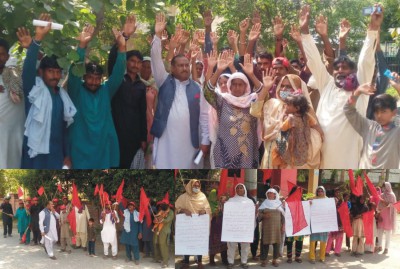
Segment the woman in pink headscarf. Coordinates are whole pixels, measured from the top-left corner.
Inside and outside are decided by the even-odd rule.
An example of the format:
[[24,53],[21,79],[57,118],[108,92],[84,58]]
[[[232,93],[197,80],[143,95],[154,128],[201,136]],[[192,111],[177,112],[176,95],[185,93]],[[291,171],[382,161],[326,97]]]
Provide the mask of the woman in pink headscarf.
[[[215,87],[217,80],[223,71],[227,68],[229,64],[234,58],[233,53],[226,51],[221,53],[217,62],[217,70],[206,84],[204,91],[205,98],[209,103],[217,112],[219,125],[213,154],[215,167],[218,168],[258,168],[258,151],[257,118],[250,115],[250,109],[251,103],[258,99],[260,95],[269,94],[263,85],[255,76],[253,72],[253,66],[250,55],[246,54],[242,67],[245,74],[238,72],[231,75],[227,82],[228,93],[219,93],[215,91]],[[247,77],[249,77],[253,83],[255,88],[252,93],[249,81]],[[209,62],[216,61],[216,58],[209,57]]]
[[378,206],[378,211],[380,216],[378,220],[378,251],[381,251],[382,249],[383,234],[385,233],[385,248],[383,254],[388,254],[388,249],[390,245],[391,233],[395,234],[396,224],[396,218],[397,212],[393,205],[396,201],[396,197],[392,190],[390,182],[385,182],[382,188],[383,193],[381,195],[381,200]]

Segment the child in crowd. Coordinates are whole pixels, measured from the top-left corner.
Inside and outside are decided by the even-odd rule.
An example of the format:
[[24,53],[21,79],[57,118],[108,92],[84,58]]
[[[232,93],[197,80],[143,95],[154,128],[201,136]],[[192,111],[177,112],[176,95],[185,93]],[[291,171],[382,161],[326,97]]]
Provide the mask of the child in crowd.
[[95,248],[96,234],[96,230],[94,224],[94,220],[95,219],[91,218],[89,220],[88,226],[89,224],[88,231],[88,247],[89,255],[92,257],[96,256],[95,253]]
[[400,156],[400,127],[396,126],[393,121],[397,113],[397,106],[395,98],[387,94],[381,94],[375,97],[372,102],[372,108],[374,115],[375,121],[369,120],[360,114],[361,112],[357,111],[355,106],[358,98],[362,94],[371,96],[374,92],[374,88],[368,84],[363,84],[356,89],[344,107],[345,115],[352,126],[363,139],[363,145],[359,168],[368,169],[372,169],[383,168],[387,169],[394,168],[399,168]]
[[299,167],[306,164],[308,155],[306,154],[311,146],[311,141],[310,128],[315,128],[322,134],[321,128],[316,128],[318,124],[317,120],[308,113],[310,108],[309,104],[305,96],[299,92],[292,93],[284,100],[286,107],[286,118],[282,124],[281,129],[281,137],[285,137],[287,141],[283,144],[277,141],[278,145],[273,155],[273,166],[281,168],[286,168],[287,166],[294,167]]

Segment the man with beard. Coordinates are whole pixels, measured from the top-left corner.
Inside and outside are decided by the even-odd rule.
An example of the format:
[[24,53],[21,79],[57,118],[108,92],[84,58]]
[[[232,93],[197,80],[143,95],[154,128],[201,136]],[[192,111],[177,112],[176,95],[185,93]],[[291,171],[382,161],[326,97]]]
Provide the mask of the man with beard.
[[9,58],[9,44],[4,39],[0,39],[0,130],[0,168],[21,168],[21,157],[25,115],[24,110],[24,102],[22,90],[22,82],[19,69],[12,67],[6,67],[6,63]]
[[[199,85],[190,79],[190,71],[189,60],[182,54],[174,56],[171,62],[171,75],[166,71],[162,59],[161,39],[162,33],[166,26],[165,14],[156,14],[155,34],[151,50],[151,66],[156,83],[159,90],[158,102],[151,131],[151,134],[155,136],[153,158],[156,169],[180,168],[191,169],[200,168],[192,162],[200,149],[206,154],[210,145],[208,134],[208,110],[203,110],[200,105],[202,97],[204,98]],[[202,140],[200,140],[199,133],[201,133]]]
[[22,157],[22,168],[35,169],[60,169],[64,166],[71,167],[71,163],[69,155],[68,133],[67,128],[72,123],[76,110],[66,91],[63,88],[57,87],[62,75],[62,68],[58,65],[56,56],[46,56],[41,60],[37,76],[36,62],[38,57],[41,42],[51,29],[50,14],[42,14],[39,19],[50,22],[46,27],[38,26],[36,27],[34,39],[31,37],[29,31],[24,28],[19,28],[17,34],[21,47],[28,48],[24,63],[22,75],[24,98],[29,101],[25,101],[25,111],[27,115],[25,126]]
[[[128,51],[127,53],[126,73],[122,83],[112,100],[112,113],[119,144],[120,156],[120,163],[119,168],[129,169],[133,159],[138,150],[146,151],[147,143],[146,99],[146,87],[139,75],[142,65],[143,57],[140,52],[136,50]],[[115,54],[110,51],[110,58]],[[113,48],[115,51],[116,47]]]
[[[372,14],[366,37],[359,58],[358,66],[356,75],[356,65],[347,57],[341,56],[334,61],[333,77],[329,74],[323,63],[313,38],[309,33],[310,7],[306,6],[302,8],[300,15],[300,25],[302,36],[302,41],[307,60],[307,64],[314,77],[316,87],[320,92],[320,99],[316,113],[321,127],[325,135],[324,142],[322,148],[322,157],[321,168],[354,168],[358,167],[362,145],[361,138],[346,119],[343,108],[349,98],[357,87],[357,79],[359,84],[371,83],[375,65],[374,55],[377,38],[383,18],[383,12],[376,11]],[[356,107],[360,114],[365,116],[369,97],[368,95],[364,95],[359,98]],[[374,5],[382,9],[381,5]]]
[[34,197],[32,201],[32,204],[30,208],[31,218],[31,228],[33,235],[33,239],[31,243],[31,245],[36,245],[40,242],[41,238],[41,235],[39,227],[39,214],[43,209],[43,207],[42,206],[38,204],[38,198],[36,197]]
[[[71,66],[68,79],[68,88],[71,98],[77,106],[78,112],[74,124],[71,129],[70,136],[72,165],[74,169],[103,169],[119,166],[119,151],[118,140],[111,113],[111,100],[117,91],[122,81],[126,65],[126,41],[122,34],[114,28],[113,31],[117,44],[119,50],[114,68],[114,72],[105,83],[102,83],[103,74],[103,70],[101,66],[92,62],[86,64],[86,72],[83,77],[84,83],[82,83],[81,77],[76,76]],[[80,61],[84,61],[87,46],[93,37],[94,27],[89,25],[84,27],[83,31],[78,38],[79,44],[77,51],[79,55]],[[132,23],[129,16],[126,23]]]

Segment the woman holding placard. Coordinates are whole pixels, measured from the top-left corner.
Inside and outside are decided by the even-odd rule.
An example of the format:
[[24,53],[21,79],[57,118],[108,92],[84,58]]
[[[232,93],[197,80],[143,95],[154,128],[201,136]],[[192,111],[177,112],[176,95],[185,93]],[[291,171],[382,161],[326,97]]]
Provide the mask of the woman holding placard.
[[261,256],[261,266],[266,268],[267,262],[267,258],[269,250],[269,245],[273,245],[273,255],[272,266],[278,267],[277,259],[279,256],[279,252],[280,244],[283,244],[281,235],[284,230],[284,225],[285,221],[284,214],[284,209],[282,203],[279,199],[279,196],[276,190],[271,187],[266,193],[266,199],[262,204],[259,209],[259,218],[262,222],[262,234],[261,241],[262,239]]

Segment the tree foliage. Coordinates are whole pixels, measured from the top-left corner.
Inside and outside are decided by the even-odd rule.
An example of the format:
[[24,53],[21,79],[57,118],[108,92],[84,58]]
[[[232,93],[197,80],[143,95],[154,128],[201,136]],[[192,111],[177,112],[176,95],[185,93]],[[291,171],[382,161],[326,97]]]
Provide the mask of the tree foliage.
[[[175,201],[175,185],[172,170],[116,170],[112,169],[108,170],[6,170],[5,174],[8,178],[18,182],[16,186],[21,185],[28,192],[31,197],[38,196],[37,191],[43,185],[46,194],[41,197],[42,200],[55,197],[60,198],[67,194],[71,199],[71,193],[72,181],[76,184],[80,194],[80,198],[99,203],[99,198],[94,196],[94,192],[96,184],[104,184],[104,190],[110,194],[110,196],[115,194],[123,179],[125,180],[123,196],[129,200],[133,200],[138,204],[140,195],[140,187],[144,188],[148,197],[157,201],[161,200],[167,191],[170,193],[170,201],[173,205]],[[57,185],[61,184],[64,193],[57,192]]]

